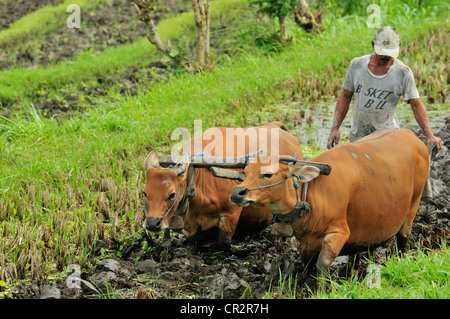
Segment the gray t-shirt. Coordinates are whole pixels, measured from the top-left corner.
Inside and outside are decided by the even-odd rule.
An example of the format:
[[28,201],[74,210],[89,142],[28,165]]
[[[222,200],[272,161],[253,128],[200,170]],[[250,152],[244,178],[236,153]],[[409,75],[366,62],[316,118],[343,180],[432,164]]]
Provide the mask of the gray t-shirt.
[[374,132],[386,129],[397,129],[399,126],[395,111],[401,94],[406,101],[419,97],[412,72],[406,65],[396,58],[387,73],[381,76],[376,76],[370,72],[368,66],[371,55],[354,58],[351,62],[345,79],[342,85],[343,89],[354,92],[355,100],[355,108],[353,117],[353,121],[349,136],[349,140],[352,142]]

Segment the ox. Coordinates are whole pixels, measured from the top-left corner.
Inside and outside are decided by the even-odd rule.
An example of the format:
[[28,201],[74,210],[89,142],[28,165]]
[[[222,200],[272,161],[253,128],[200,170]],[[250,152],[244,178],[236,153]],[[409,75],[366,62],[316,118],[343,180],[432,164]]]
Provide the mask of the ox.
[[[297,212],[297,216],[292,216],[289,222],[300,245],[302,260],[315,262],[319,277],[328,274],[331,264],[338,254],[351,254],[384,244],[395,235],[400,250],[405,249],[427,176],[429,165],[429,159],[426,146],[409,130],[387,130],[374,133],[352,143],[341,144],[315,157],[312,161],[326,163],[333,167],[329,176],[319,176],[319,168],[307,164],[299,167],[281,163],[277,172],[270,165],[260,163],[261,158],[247,166],[244,171],[246,178],[240,185],[233,188],[230,200],[237,205],[245,207],[269,207],[273,213],[286,216],[296,208],[304,206],[301,213]],[[305,203],[299,199],[299,189],[303,187],[308,183]]]
[[[191,164],[186,153],[193,154],[200,152],[205,156],[212,156],[219,157],[230,156],[239,157],[244,156],[257,147],[267,154],[288,154],[302,159],[303,155],[299,143],[295,137],[289,133],[284,125],[278,122],[273,122],[266,126],[248,128],[231,129],[222,127],[209,129],[202,134],[194,137],[185,144],[182,151],[183,159],[175,168],[160,168],[159,158],[156,152],[152,151],[147,157],[144,163],[146,168],[146,184],[144,188],[144,207],[146,218],[143,227],[152,232],[170,228],[170,219],[183,199],[187,188],[187,173]],[[238,238],[251,234],[257,233],[269,225],[271,218],[270,208],[244,208],[236,206],[229,201],[232,188],[239,183],[233,180],[214,177],[209,168],[195,168],[193,187],[195,194],[189,201],[184,211],[178,212],[183,221],[183,232],[187,238],[197,242],[216,240],[221,244],[225,244],[232,238]]]

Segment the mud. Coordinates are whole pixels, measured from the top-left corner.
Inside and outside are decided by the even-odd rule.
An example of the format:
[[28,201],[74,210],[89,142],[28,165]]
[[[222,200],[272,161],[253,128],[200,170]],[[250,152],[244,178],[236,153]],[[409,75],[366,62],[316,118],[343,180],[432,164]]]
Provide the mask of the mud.
[[[64,91],[58,92],[58,98],[44,93],[41,97],[36,95],[34,105],[44,117],[50,117],[58,114],[61,118],[73,116],[74,114],[81,113],[97,104],[98,97],[105,97],[105,99],[112,99],[108,96],[111,90],[116,90],[122,95],[135,96],[140,88],[148,88],[159,82],[168,80],[171,75],[175,74],[176,71],[170,63],[164,63],[160,61],[153,61],[140,66],[132,66],[124,70],[118,75],[113,75],[105,77],[97,77],[97,83],[89,85],[82,85],[77,91],[73,92]],[[2,115],[8,117],[7,109]]]
[[[36,280],[29,282],[23,282],[11,288],[10,297],[17,298],[152,298],[262,298],[269,292],[272,298],[288,297],[287,284],[290,278],[296,284],[296,298],[305,298],[317,288],[317,283],[313,276],[305,272],[305,265],[301,260],[295,239],[273,239],[267,229],[260,234],[233,244],[226,250],[215,245],[196,247],[186,241],[182,234],[173,232],[168,239],[162,233],[159,238],[154,239],[145,235],[125,243],[107,243],[100,239],[91,252],[100,257],[102,249],[123,246],[119,249],[121,257],[102,259],[93,270],[86,272],[68,272],[67,277],[56,280]],[[443,240],[448,243],[450,236],[450,155],[448,151],[450,144],[450,118],[447,118],[441,131],[436,133],[444,140],[444,148],[432,162],[431,175],[435,192],[434,204],[421,203],[413,225],[411,238],[409,243],[410,249],[438,249]],[[347,256],[340,256],[333,262],[331,273],[334,278],[346,278],[350,273],[357,274],[362,278],[366,273],[367,264],[363,257],[355,270],[350,270]],[[375,255],[379,263],[383,263],[393,251],[393,241],[389,247],[378,248]]]

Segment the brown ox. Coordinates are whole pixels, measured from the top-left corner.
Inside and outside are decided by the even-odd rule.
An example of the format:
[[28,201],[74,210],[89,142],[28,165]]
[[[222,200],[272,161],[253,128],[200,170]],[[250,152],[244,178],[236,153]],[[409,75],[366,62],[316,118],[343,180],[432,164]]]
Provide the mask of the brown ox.
[[[271,211],[267,208],[243,208],[232,204],[229,200],[232,188],[238,184],[236,181],[214,177],[208,168],[197,168],[195,172],[195,179],[194,184],[195,194],[189,202],[187,209],[181,216],[184,222],[184,234],[189,238],[198,242],[216,239],[222,244],[233,237],[237,238],[259,232],[268,225],[271,219]],[[274,122],[266,126],[240,129],[224,128],[212,128],[188,141],[183,148],[182,153],[196,154],[201,151],[204,156],[229,157],[242,157],[257,149],[262,149],[264,154],[288,154],[302,159],[303,155],[299,143],[295,137],[287,132],[287,128],[282,123]],[[161,168],[159,164],[159,158],[154,150],[145,159],[146,175],[146,184],[144,188],[146,214],[145,229],[152,231],[158,231],[169,227],[169,220],[182,198],[186,188],[186,177],[189,165],[187,155],[179,165],[173,168]]]
[[[319,170],[312,166],[294,167],[280,162],[278,171],[272,171],[270,165],[257,162],[248,165],[245,169],[246,179],[233,189],[230,200],[241,206],[269,206],[274,214],[285,214],[293,210],[298,200],[293,180],[303,183],[309,182],[306,200],[312,210],[299,218],[292,223],[294,234],[300,244],[303,261],[317,261],[316,265],[320,276],[327,274],[331,264],[338,254],[350,254],[385,243],[396,234],[399,249],[404,249],[411,231],[412,223],[417,211],[429,166],[429,159],[426,146],[409,130],[388,130],[374,133],[353,143],[345,143],[323,153],[310,161],[328,163],[332,168],[330,176],[319,175]],[[261,188],[258,187],[282,182],[271,187]]]

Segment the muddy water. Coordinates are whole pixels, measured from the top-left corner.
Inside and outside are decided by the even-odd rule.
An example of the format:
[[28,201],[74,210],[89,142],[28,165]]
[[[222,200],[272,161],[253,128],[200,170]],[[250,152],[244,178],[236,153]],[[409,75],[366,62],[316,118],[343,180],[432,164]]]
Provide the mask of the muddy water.
[[[326,148],[328,138],[332,125],[337,100],[330,100],[326,102],[305,105],[300,102],[288,102],[278,106],[282,115],[283,122],[293,129],[291,131],[299,140],[302,145],[308,145],[315,148],[322,149]],[[411,129],[417,133],[420,129],[414,118],[414,115],[409,105],[401,102],[397,108],[397,117],[401,128],[406,128]],[[430,105],[425,107],[427,107],[430,120],[433,131],[438,132],[445,122],[446,111],[439,109],[442,105]],[[341,142],[347,142],[353,116],[354,104],[352,103],[345,119],[340,129],[341,137]]]

